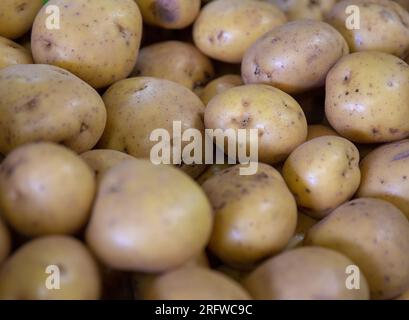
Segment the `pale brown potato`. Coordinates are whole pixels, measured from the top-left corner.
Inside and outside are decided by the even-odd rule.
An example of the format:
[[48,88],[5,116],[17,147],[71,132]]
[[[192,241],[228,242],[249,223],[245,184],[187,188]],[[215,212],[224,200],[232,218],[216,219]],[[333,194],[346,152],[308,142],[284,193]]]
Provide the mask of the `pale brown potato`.
[[24,145],[12,151],[0,165],[0,206],[4,219],[16,230],[20,233],[27,236],[37,236],[51,234],[71,234],[76,232],[85,225],[88,219],[95,191],[95,184],[93,172],[81,158],[70,150],[62,146],[46,142],[42,142]]
[[359,168],[359,153],[357,148],[350,142],[342,137],[332,136],[323,136],[311,140],[301,145],[292,152],[285,162],[283,169],[283,176],[287,184],[294,195],[298,205],[308,214],[315,218],[319,219],[324,217],[341,204],[351,198],[359,187],[361,174]]
[[242,79],[239,75],[229,74],[220,77],[214,80],[207,84],[200,94],[200,98],[206,106],[212,98],[221,93],[231,88],[243,85]]
[[305,241],[305,245],[316,245],[331,248],[344,254],[355,262],[369,283],[371,299],[389,299],[397,297],[405,291],[409,286],[409,222],[400,210],[387,201],[371,198],[358,198],[340,206],[327,217],[309,230]]
[[[328,14],[327,21],[337,29],[344,37],[348,43],[351,52],[368,51],[377,51],[392,54],[402,58],[406,57],[409,52],[409,13],[395,2],[387,0],[344,0],[337,3]],[[346,13],[346,9],[350,6],[355,6],[359,11],[359,26],[356,25],[357,29],[347,25],[349,21],[355,17],[355,23],[357,23],[356,15],[350,12]]]
[[336,131],[335,131],[331,128],[329,126],[317,124],[318,125],[310,125],[308,126],[308,130],[307,141],[311,140],[318,137],[325,136],[339,136]]
[[94,89],[83,81],[67,71],[60,68],[48,65],[40,65],[27,64],[23,65],[14,65],[0,70],[0,152],[6,154],[20,145],[36,141],[48,141],[60,143],[79,153],[87,151],[94,147],[104,130],[106,119],[106,110],[102,99]]
[[18,38],[22,36],[29,31],[33,23],[35,17],[37,13],[43,5],[44,1],[42,0],[0,0],[0,36],[5,37],[9,39],[14,39]]
[[299,93],[323,86],[328,72],[331,68],[341,57],[349,52],[348,46],[341,34],[328,24],[319,21],[307,20],[297,20],[272,29],[254,43],[245,53],[242,63],[242,78],[245,83],[262,83],[269,84],[288,93]]
[[[13,254],[1,267],[0,272],[0,300],[88,300],[99,299],[101,292],[101,280],[97,264],[88,249],[79,240],[66,236],[48,236],[35,239],[25,244],[16,251]],[[46,285],[52,285],[56,286],[59,284],[59,289],[49,289]],[[54,279],[59,278],[59,283]]]
[[0,36],[0,70],[8,66],[18,64],[32,64],[33,62],[30,52],[22,46],[6,38]]
[[297,247],[302,246],[305,236],[309,229],[318,222],[317,220],[312,218],[308,215],[303,213],[304,212],[299,211],[298,213],[297,220],[297,224],[296,229],[293,236],[290,240],[286,246],[285,250],[291,250]]
[[0,266],[7,257],[11,250],[11,239],[9,231],[7,227],[3,221],[1,217],[0,220]]
[[196,90],[206,84],[214,75],[213,63],[195,47],[191,44],[179,41],[165,41],[142,48],[133,72],[131,76],[146,76],[170,80],[178,83],[192,90]]
[[206,55],[217,60],[232,63],[240,63],[246,50],[261,36],[268,31],[280,25],[284,24],[287,20],[284,14],[275,6],[271,4],[252,0],[216,0],[206,5],[201,11],[193,27],[193,36],[196,46]]
[[348,275],[346,272],[347,267],[355,264],[349,258],[335,251],[318,247],[303,247],[287,251],[272,258],[266,261],[248,276],[243,282],[243,284],[253,298],[265,300],[369,300],[369,289],[365,278],[361,273],[360,278],[360,289],[356,290],[347,289],[346,282]]
[[290,21],[294,20],[309,19],[322,21],[325,20],[326,15],[332,8],[337,1],[338,0],[261,0],[272,3],[276,5],[286,14]]
[[360,165],[362,176],[361,183],[357,193],[358,197],[370,197],[379,198],[390,202],[400,209],[409,219],[409,140],[404,140],[384,145],[377,148],[368,154],[362,161]]
[[295,200],[278,171],[272,167],[265,164],[259,163],[257,173],[253,175],[240,175],[241,164],[224,170],[206,181],[202,186],[208,197],[214,210],[215,220],[212,234],[209,244],[209,249],[226,264],[234,266],[251,266],[283,249],[287,244],[293,235],[297,224],[297,209]]
[[357,52],[344,57],[334,66],[328,74],[326,82],[326,92],[325,113],[330,124],[339,134],[354,142],[361,143],[371,143],[390,142],[400,140],[409,135],[409,122],[405,119],[409,118],[409,66],[402,60],[392,55],[379,52]]
[[103,176],[95,202],[90,222],[86,231],[87,242],[101,261],[113,269],[146,272],[162,272],[182,265],[190,260],[203,251],[209,239],[213,220],[210,204],[201,188],[189,177],[175,168],[163,165],[154,165],[148,160],[135,160],[123,161],[112,168]]
[[34,21],[31,40],[33,57],[35,62],[59,66],[75,74],[95,88],[102,88],[127,77],[132,71],[137,59],[142,33],[142,18],[139,10],[134,0],[78,0],[74,1],[68,0],[51,0],[46,4],[59,6],[61,24],[60,29],[48,29],[46,22],[49,16],[46,11],[46,6],[41,10]]
[[187,27],[193,23],[199,13],[201,2],[200,0],[135,0],[141,11],[145,23],[167,29],[181,29]]
[[[274,164],[283,160],[299,145],[305,141],[307,134],[307,124],[304,113],[299,105],[291,96],[280,90],[266,85],[245,85],[232,88],[216,96],[210,101],[205,110],[205,125],[206,129],[232,129],[236,131],[239,129],[258,129],[258,157],[260,161],[270,164]],[[247,139],[247,150],[250,150],[250,139]],[[217,145],[223,147],[220,141],[216,141]],[[224,152],[229,151],[226,145]]]

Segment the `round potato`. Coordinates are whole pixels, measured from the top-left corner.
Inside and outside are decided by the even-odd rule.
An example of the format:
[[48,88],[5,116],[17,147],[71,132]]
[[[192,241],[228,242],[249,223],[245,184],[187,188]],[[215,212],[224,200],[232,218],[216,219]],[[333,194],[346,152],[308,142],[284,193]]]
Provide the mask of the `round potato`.
[[331,68],[341,57],[349,52],[348,45],[338,31],[326,23],[312,20],[297,20],[271,30],[253,44],[245,53],[242,63],[242,78],[245,83],[263,83],[272,85],[288,93],[299,93],[323,86],[328,72]]
[[37,65],[28,64],[24,65],[14,65],[0,70],[0,152],[6,154],[21,144],[37,141],[48,141],[61,143],[79,153],[90,150],[97,142],[104,130],[106,119],[106,111],[103,101],[97,92],[83,81],[67,71],[57,67],[46,65]]
[[327,119],[333,128],[341,135],[352,141],[360,143],[377,143],[401,140],[409,135],[409,122],[405,120],[409,117],[409,65],[400,59],[392,55],[378,52],[359,52],[344,57],[329,72],[326,82],[326,95],[325,110]]
[[0,266],[2,263],[6,258],[10,252],[11,248],[11,239],[10,234],[6,226],[0,217]]
[[141,11],[145,23],[167,29],[182,29],[192,24],[199,13],[201,2],[200,0],[135,0]]
[[318,221],[303,213],[299,211],[298,213],[296,230],[293,236],[288,243],[285,249],[290,250],[302,245],[303,242],[306,234],[309,229],[318,222]]
[[204,250],[210,236],[212,225],[212,214],[210,205],[204,193],[198,185],[186,175],[178,170],[169,166],[156,166],[146,160],[128,160],[120,163],[111,169],[104,175],[100,184],[91,219],[86,232],[87,241],[98,257],[108,266],[116,269],[146,272],[160,272],[177,267],[190,260]]
[[140,54],[132,75],[137,76],[147,76],[165,79],[173,81],[185,86],[190,89],[193,90],[203,86],[214,76],[214,72],[212,64],[210,60],[200,52],[197,48],[190,44],[179,41],[166,41],[148,46],[141,49]]
[[44,4],[44,0],[0,0],[0,36],[5,37],[9,39],[14,39],[18,38],[22,36],[29,31],[33,23],[35,17],[37,13]]
[[360,289],[356,290],[347,289],[346,282],[348,275],[346,271],[349,266],[354,265],[352,261],[343,255],[335,251],[318,247],[305,247],[294,249],[283,253],[270,259],[265,262],[249,275],[243,282],[243,284],[253,298],[265,300],[369,300],[369,291],[367,283],[363,275],[360,276]]
[[403,293],[409,286],[409,222],[399,209],[388,202],[382,200],[370,198],[360,198],[351,201],[339,207],[323,220],[311,228],[307,234],[305,245],[316,245],[331,248],[344,254],[355,262],[367,279],[370,288],[371,298],[376,299],[391,299]]
[[8,66],[18,64],[32,64],[33,62],[30,52],[22,46],[6,38],[0,36],[0,70]]
[[229,74],[220,77],[210,82],[206,86],[200,94],[200,98],[206,106],[212,98],[221,93],[231,88],[238,86],[243,85],[242,79],[239,75]]
[[[281,90],[265,85],[246,85],[232,88],[216,96],[210,101],[205,110],[205,128],[226,130],[232,129],[238,132],[238,129],[258,129],[258,157],[260,161],[265,163],[274,164],[285,159],[296,147],[305,141],[307,134],[307,124],[304,113],[298,103],[290,96]],[[247,139],[247,150],[251,149],[251,139]],[[222,142],[217,139],[216,143],[223,148]],[[227,147],[223,149],[227,152]]]
[[[344,37],[349,45],[351,52],[368,51],[378,51],[392,54],[403,58],[407,56],[409,52],[409,13],[395,2],[387,0],[344,0],[337,3],[328,15],[327,21],[337,29]],[[355,6],[353,11],[346,9],[351,6]],[[356,18],[359,12],[359,27],[357,18]]]
[[307,213],[315,218],[322,218],[338,206],[352,197],[358,188],[360,183],[359,156],[359,151],[352,143],[342,137],[330,136],[323,136],[311,140],[303,144],[293,151],[285,162],[283,169],[283,176],[287,184],[294,195],[298,205]]
[[194,267],[188,268],[180,268],[163,274],[147,282],[141,289],[141,295],[143,299],[150,300],[246,300],[250,299],[248,293],[236,282],[219,272],[204,268]]
[[18,249],[2,266],[0,270],[0,299],[15,300],[82,300],[99,299],[101,291],[101,281],[98,267],[92,256],[86,247],[79,241],[73,238],[65,236],[47,236],[30,241]]
[[274,4],[278,6],[287,16],[291,20],[296,20],[307,19],[323,21],[326,15],[332,8],[337,1],[338,0],[274,0],[263,0]]
[[[117,81],[125,78],[131,73],[136,62],[140,44],[142,31],[142,18],[139,10],[134,0],[53,0],[49,0],[39,13],[34,21],[31,40],[33,57],[35,62],[59,66],[75,74],[95,88],[103,88]],[[60,7],[61,28],[49,28],[47,23],[49,18],[46,8],[52,5]]]
[[194,25],[193,32],[194,41],[197,47],[209,57],[222,61],[232,63],[240,63],[245,52],[258,38],[271,29],[285,23],[287,19],[284,14],[275,6],[271,4],[252,0],[216,0],[206,5],[201,11]]
[[409,140],[402,140],[402,141],[384,145],[375,149],[366,156],[361,163],[361,168],[362,178],[360,186],[357,193],[358,197],[372,197],[387,200],[396,206],[409,218]]
[[297,207],[293,196],[288,189],[283,179],[276,169],[265,164],[259,163],[257,173],[253,175],[240,175],[240,165],[226,169],[206,181],[202,186],[208,197],[214,210],[215,220],[212,234],[209,244],[210,250],[226,264],[234,266],[251,266],[265,258],[270,256],[284,248],[294,233],[297,221]]
[[27,144],[12,151],[0,165],[0,206],[3,216],[12,227],[22,234],[28,236],[37,236],[51,234],[70,234],[79,230],[87,222],[95,191],[95,183],[93,173],[84,161],[67,148],[46,142]]
[[325,136],[339,136],[333,129],[328,126],[324,125],[318,125],[309,125],[308,128],[307,141],[311,140],[318,137]]

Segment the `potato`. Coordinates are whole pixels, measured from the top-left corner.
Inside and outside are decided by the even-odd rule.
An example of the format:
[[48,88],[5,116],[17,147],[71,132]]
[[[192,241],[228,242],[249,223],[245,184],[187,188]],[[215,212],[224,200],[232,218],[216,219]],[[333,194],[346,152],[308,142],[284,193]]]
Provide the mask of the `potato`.
[[375,143],[401,140],[409,135],[409,124],[406,120],[409,116],[409,66],[399,58],[385,53],[375,52],[359,52],[347,56],[342,59],[332,68],[327,77],[326,84],[326,102],[325,109],[327,118],[332,127],[341,135],[354,142],[363,143]]
[[35,62],[59,66],[75,74],[95,88],[103,88],[117,81],[125,78],[131,73],[136,62],[142,34],[142,18],[139,10],[134,0],[51,0],[46,3],[60,7],[61,23],[60,29],[48,29],[46,22],[49,16],[46,11],[46,6],[41,10],[34,21],[31,40],[33,57]]
[[318,137],[325,136],[339,136],[333,129],[328,126],[324,125],[320,125],[318,124],[316,125],[310,125],[308,126],[308,130],[307,141],[311,140]]
[[10,234],[6,226],[0,217],[0,266],[2,263],[6,258],[10,252],[11,248],[11,239]]
[[284,248],[294,233],[297,221],[297,208],[294,198],[288,189],[283,179],[276,169],[265,164],[259,163],[257,173],[253,175],[240,176],[240,165],[224,170],[206,181],[202,186],[212,205],[215,215],[214,227],[209,244],[209,249],[226,264],[234,266],[250,266],[270,256]]
[[250,299],[248,293],[236,282],[219,272],[205,268],[195,267],[189,268],[181,268],[168,272],[156,277],[142,287],[141,294],[144,299],[149,300],[246,300]]
[[324,20],[326,15],[331,9],[333,7],[337,0],[279,0],[263,0],[274,4],[278,6],[287,16],[291,20],[311,19],[312,20]]
[[206,5],[201,11],[194,25],[193,32],[194,41],[197,47],[209,57],[226,62],[233,63],[240,63],[245,52],[258,38],[271,29],[285,23],[287,19],[284,14],[275,6],[271,4],[250,0],[217,0]]
[[287,244],[286,248],[284,249],[289,250],[290,250],[302,245],[304,239],[307,232],[311,227],[317,223],[317,220],[316,220],[305,214],[300,211],[298,213],[296,230],[293,236]]
[[135,0],[139,7],[143,16],[143,19],[145,23],[167,29],[181,29],[186,27],[193,23],[193,22],[199,13],[201,4],[200,0]]
[[8,66],[18,64],[32,64],[33,62],[30,52],[22,46],[12,41],[0,36],[0,70]]
[[[274,164],[285,159],[292,150],[305,141],[307,134],[307,124],[304,113],[299,105],[292,97],[278,89],[265,85],[245,85],[230,89],[216,96],[210,101],[205,110],[205,127],[212,129],[233,129],[237,131],[239,129],[258,129],[258,156],[260,161],[265,163]],[[248,140],[247,150],[249,150],[250,141]]]
[[248,290],[251,296],[256,299],[271,300],[369,300],[369,294],[368,286],[364,276],[360,275],[360,289],[356,290],[348,289],[346,285],[348,274],[346,273],[347,267],[354,264],[350,259],[335,251],[318,247],[305,247],[295,249],[285,252],[266,261],[248,276],[243,282],[244,287]]
[[330,136],[323,136],[311,140],[303,144],[293,151],[285,162],[283,169],[283,176],[285,181],[294,195],[298,205],[302,207],[305,212],[315,218],[322,218],[338,206],[352,197],[358,188],[360,181],[359,158],[359,153],[356,147],[350,142],[342,137]]
[[200,94],[200,98],[206,106],[212,98],[221,93],[231,88],[238,86],[243,85],[242,79],[239,75],[229,74],[220,77],[214,80],[207,84],[207,85]]
[[[98,267],[88,249],[79,241],[73,238],[65,236],[48,236],[35,239],[27,243],[18,249],[2,266],[0,270],[0,299],[15,300],[80,300],[99,299],[101,291],[101,281]],[[46,286],[52,285],[51,289]]]
[[42,0],[0,0],[0,36],[5,37],[10,39],[14,39],[18,38],[22,36],[29,31],[33,23],[35,17],[37,13],[43,5],[44,1]]
[[24,145],[12,151],[3,162],[0,167],[0,207],[3,212],[3,216],[12,227],[22,234],[28,236],[37,236],[51,234],[70,234],[79,230],[87,222],[95,191],[95,183],[92,171],[79,157],[70,150],[58,145],[46,142],[42,142]]
[[35,141],[49,141],[61,143],[79,153],[89,150],[96,144],[103,132],[106,120],[106,111],[102,99],[94,89],[78,78],[67,71],[57,67],[46,65],[35,65],[27,64],[10,66],[0,70],[0,152],[5,154],[22,144]]
[[[379,51],[395,55],[402,58],[406,57],[409,52],[409,13],[398,4],[388,0],[344,0],[337,3],[328,15],[327,21],[337,29],[344,37],[349,45],[351,52],[368,51]],[[359,27],[355,28],[347,25],[350,20],[355,18],[354,24],[357,24],[356,15],[350,12],[346,13],[346,8],[350,6],[355,6],[359,11]]]
[[358,197],[370,197],[379,198],[390,202],[400,209],[409,219],[409,140],[404,140],[384,145],[377,148],[366,156],[361,163],[362,180],[357,193]]
[[190,44],[179,41],[166,41],[148,46],[141,49],[140,54],[132,75],[137,76],[147,76],[165,79],[173,81],[185,86],[192,90],[205,85],[214,74],[213,66],[210,60],[200,52],[197,48]]
[[210,166],[209,167],[205,172],[196,179],[198,183],[202,185],[205,182],[209,179],[216,175],[217,175],[225,169],[229,168],[229,167],[233,166],[233,165],[226,163],[222,164],[214,164]]
[[372,299],[391,299],[403,293],[409,286],[409,222],[399,209],[388,202],[382,200],[370,198],[360,198],[351,201],[339,207],[323,220],[311,228],[307,234],[305,245],[316,245],[331,248],[344,254],[354,261],[361,270],[368,282]]
[[104,175],[100,184],[91,219],[86,232],[87,242],[102,262],[112,268],[123,270],[146,272],[160,272],[180,266],[191,259],[204,250],[210,236],[212,221],[211,207],[204,193],[196,183],[187,176],[176,169],[169,166],[162,165],[156,166],[145,160],[128,160],[120,163],[112,168]]
[[331,67],[344,55],[349,52],[347,44],[339,32],[326,23],[312,20],[300,20],[287,23],[268,32],[254,43],[245,53],[242,63],[242,76],[244,83],[263,83],[272,85],[288,93],[301,93],[324,85],[326,76]]

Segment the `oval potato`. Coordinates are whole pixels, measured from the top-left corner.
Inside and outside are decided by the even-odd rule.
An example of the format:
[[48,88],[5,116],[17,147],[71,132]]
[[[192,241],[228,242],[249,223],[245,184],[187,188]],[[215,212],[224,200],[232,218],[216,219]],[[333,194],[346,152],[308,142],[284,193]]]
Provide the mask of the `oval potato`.
[[0,70],[8,66],[18,64],[32,64],[33,62],[30,52],[22,46],[6,38],[0,36]]

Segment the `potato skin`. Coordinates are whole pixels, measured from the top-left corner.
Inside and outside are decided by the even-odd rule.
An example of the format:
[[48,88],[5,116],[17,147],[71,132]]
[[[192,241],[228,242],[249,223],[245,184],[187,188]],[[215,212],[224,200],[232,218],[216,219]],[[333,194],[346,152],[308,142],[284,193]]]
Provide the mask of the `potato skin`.
[[10,252],[11,248],[11,238],[8,229],[2,219],[1,217],[0,220],[0,266],[6,258]]
[[104,129],[106,120],[106,112],[104,104],[98,93],[91,87],[80,79],[67,71],[57,67],[46,65],[36,65],[29,64],[10,66],[0,70],[0,152],[6,154],[20,145],[35,141],[49,141],[61,143],[79,153],[89,150],[96,144]]
[[200,0],[135,0],[141,11],[145,23],[167,29],[182,29],[192,24],[199,13],[201,2]]
[[290,21],[295,20],[308,19],[321,21],[325,20],[326,15],[331,9],[333,7],[337,0],[323,0],[319,1],[303,0],[263,0],[272,3],[278,6],[287,16]]
[[206,5],[201,11],[194,25],[193,32],[194,41],[197,47],[206,55],[217,60],[232,63],[240,63],[245,52],[252,44],[255,41],[266,32],[277,26],[284,24],[287,20],[284,14],[274,5],[257,1],[249,0],[217,0]]
[[326,82],[326,92],[325,113],[330,124],[339,134],[354,142],[363,143],[377,143],[401,140],[409,135],[409,122],[405,120],[409,118],[409,66],[403,61],[395,56],[379,52],[357,52],[344,57],[334,66],[328,74]]
[[3,216],[14,229],[26,236],[37,236],[51,234],[70,234],[79,230],[87,222],[95,191],[95,183],[93,174],[89,167],[77,155],[67,148],[46,142],[27,144],[16,149],[7,156],[0,166],[0,205]]
[[295,196],[298,205],[302,207],[308,214],[315,218],[322,218],[335,208],[352,197],[358,188],[360,181],[359,158],[359,151],[352,143],[342,137],[330,136],[323,136],[311,140],[301,145],[292,152],[285,162],[283,169],[283,176],[290,189]]
[[208,248],[225,263],[234,266],[250,266],[266,258],[283,249],[293,235],[297,221],[297,208],[294,198],[285,184],[283,179],[276,169],[265,164],[259,163],[257,174],[246,176],[240,176],[240,165],[235,166],[224,170],[206,181],[202,186],[208,197],[214,210],[215,218],[214,227]]
[[260,161],[269,164],[274,164],[286,158],[290,152],[306,140],[307,132],[307,124],[304,113],[298,103],[290,96],[281,90],[265,85],[245,85],[232,88],[216,96],[210,101],[205,110],[205,125],[206,129],[259,129],[258,146],[259,153],[258,156]]
[[215,79],[207,84],[204,88],[200,94],[200,98],[206,106],[214,96],[215,97],[218,94],[223,92],[231,88],[238,86],[243,85],[242,78],[238,75],[228,74]]
[[[65,236],[48,236],[35,239],[25,244],[21,247],[1,266],[0,273],[0,299],[15,300],[84,300],[99,299],[101,292],[101,281],[98,266],[87,248],[77,239]],[[46,284],[47,278],[52,275],[46,272],[46,268],[51,265],[56,266],[60,269],[60,290],[51,290],[47,289]]]
[[146,272],[160,272],[180,266],[191,259],[204,250],[210,236],[212,221],[211,207],[204,193],[193,180],[178,170],[169,166],[162,165],[156,166],[147,160],[128,160],[120,163],[111,169],[103,176],[94,206],[91,220],[86,231],[87,242],[102,262],[110,267],[121,270],[126,270]]
[[344,55],[349,52],[346,42],[338,31],[326,23],[312,20],[298,20],[276,27],[257,40],[245,53],[242,63],[242,77],[245,84],[256,83],[262,83],[269,84],[288,93],[301,93],[324,85],[326,76],[331,67]]
[[[344,37],[348,43],[351,52],[368,51],[379,51],[395,55],[402,58],[406,57],[409,52],[409,13],[395,2],[386,0],[344,0],[337,3],[328,14],[327,21],[337,29]],[[360,29],[348,29],[346,26],[346,20],[348,16],[345,12],[346,8],[352,5],[357,6],[359,10],[360,22]]]
[[251,296],[256,299],[269,300],[369,300],[369,291],[367,283],[363,275],[360,275],[360,290],[348,290],[345,284],[347,275],[345,271],[348,266],[354,264],[350,259],[335,251],[319,247],[303,247],[287,251],[272,258],[266,261],[248,276],[243,282],[244,287],[248,290]]
[[0,0],[0,36],[5,37],[9,39],[14,39],[18,38],[22,36],[29,31],[33,23],[35,17],[37,13],[43,5],[44,1],[42,0]]
[[145,76],[166,79],[176,82],[192,90],[205,85],[214,74],[213,66],[210,60],[191,44],[179,41],[165,41],[148,46],[141,49],[136,65],[132,74],[134,76]]
[[63,25],[59,30],[47,29],[46,24],[47,15],[45,10],[46,6],[41,10],[34,21],[31,40],[33,57],[35,62],[59,66],[75,74],[95,88],[102,88],[127,77],[131,72],[136,62],[140,44],[142,31],[142,18],[139,10],[134,0],[124,0],[120,1],[110,0],[49,0],[47,5],[57,5],[60,9],[61,18]]
[[18,64],[32,64],[33,62],[30,52],[22,46],[6,38],[0,36],[0,70],[8,66]]
[[378,147],[367,155],[362,161],[360,165],[362,176],[361,183],[357,193],[358,197],[370,197],[379,198],[390,202],[400,209],[409,219],[409,158],[409,140],[403,140],[398,142],[388,144]]
[[382,200],[370,198],[358,198],[340,206],[327,217],[309,230],[305,241],[305,245],[316,245],[331,248],[344,254],[355,262],[365,276],[368,282],[372,299],[391,299],[403,293],[409,286],[409,229],[409,222],[400,210],[388,202]]

